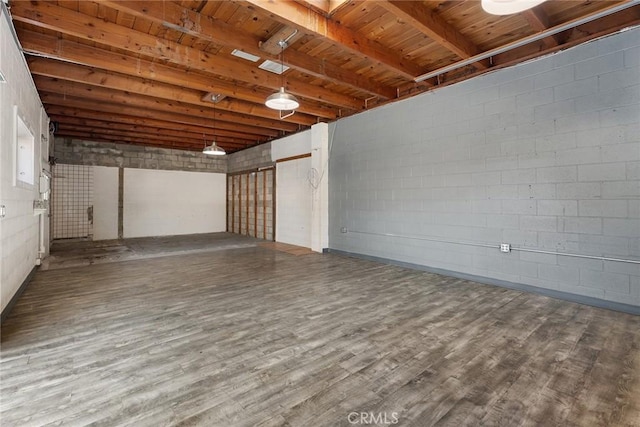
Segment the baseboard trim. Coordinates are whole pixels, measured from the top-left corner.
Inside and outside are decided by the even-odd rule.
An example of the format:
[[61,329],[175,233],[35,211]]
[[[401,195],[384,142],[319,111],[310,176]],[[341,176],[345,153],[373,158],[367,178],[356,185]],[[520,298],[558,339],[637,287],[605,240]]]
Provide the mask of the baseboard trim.
[[7,305],[2,311],[0,315],[0,322],[4,322],[10,313],[16,303],[31,281],[37,270],[37,266],[34,266],[33,268],[27,276]]
[[340,255],[346,256],[392,265],[463,279],[484,284],[537,294],[567,301],[626,313],[640,316],[640,308],[639,306],[604,300],[597,298],[585,296],[523,284],[464,273],[417,264],[380,257],[356,253],[334,249],[328,249],[328,252]]

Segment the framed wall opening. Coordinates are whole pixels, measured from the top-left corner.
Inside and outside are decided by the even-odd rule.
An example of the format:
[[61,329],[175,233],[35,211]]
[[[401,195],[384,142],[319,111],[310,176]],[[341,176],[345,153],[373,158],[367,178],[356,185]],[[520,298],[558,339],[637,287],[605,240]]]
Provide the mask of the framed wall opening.
[[34,135],[20,115],[16,106],[14,110],[15,122],[15,184],[20,183],[29,185],[33,185],[35,181],[35,140]]
[[275,241],[275,167],[270,167],[252,171],[245,171],[228,174],[227,179],[227,231],[234,233],[271,241]]

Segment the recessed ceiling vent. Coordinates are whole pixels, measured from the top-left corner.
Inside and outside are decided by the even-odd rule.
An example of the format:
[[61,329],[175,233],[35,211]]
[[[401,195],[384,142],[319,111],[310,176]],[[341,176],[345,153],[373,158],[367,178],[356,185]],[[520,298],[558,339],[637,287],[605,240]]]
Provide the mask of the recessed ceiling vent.
[[230,53],[234,56],[253,62],[257,62],[261,58],[259,57],[254,55],[243,51],[238,49],[235,49]]
[[279,75],[284,73],[285,72],[289,69],[289,67],[280,63],[269,60],[265,60],[262,64],[259,65],[259,68]]

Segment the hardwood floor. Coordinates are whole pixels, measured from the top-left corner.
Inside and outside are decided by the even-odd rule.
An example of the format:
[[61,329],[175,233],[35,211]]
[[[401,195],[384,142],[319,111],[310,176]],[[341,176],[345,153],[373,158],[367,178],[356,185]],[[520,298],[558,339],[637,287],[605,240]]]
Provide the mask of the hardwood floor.
[[541,426],[640,426],[640,317],[332,254],[297,256],[267,247],[239,244],[229,249],[189,253],[156,257],[39,271],[2,327],[0,359],[0,422],[1,426],[79,425],[132,426],[347,426],[356,425],[443,426]]

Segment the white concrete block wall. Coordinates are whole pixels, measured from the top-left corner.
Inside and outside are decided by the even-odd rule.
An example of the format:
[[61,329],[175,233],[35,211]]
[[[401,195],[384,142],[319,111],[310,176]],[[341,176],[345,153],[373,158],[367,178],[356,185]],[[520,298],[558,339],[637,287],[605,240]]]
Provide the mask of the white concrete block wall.
[[173,235],[218,232],[224,232],[226,228],[226,174],[181,171],[135,169],[126,168],[124,172],[123,228],[124,238],[136,237]]
[[37,185],[14,184],[14,139],[15,127],[14,106],[17,106],[18,112],[35,138],[35,161],[34,167],[36,184],[42,168],[42,148],[48,150],[47,143],[41,144],[41,135],[48,135],[48,118],[45,113],[25,62],[12,34],[9,20],[5,14],[0,12],[0,70],[6,79],[6,83],[0,83],[0,204],[6,206],[6,216],[0,220],[0,304],[3,311],[34,267],[38,256],[39,244],[39,217],[33,215],[33,201],[39,199],[39,190]]
[[[502,242],[526,248],[640,260],[640,60],[640,29],[634,29],[518,66],[499,71],[338,121],[330,159],[330,248],[401,261],[612,301],[640,306],[640,265],[520,252],[504,254],[495,249],[378,235],[386,233],[467,242],[495,244]],[[347,227],[351,232],[341,234],[340,227]]]

